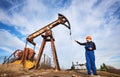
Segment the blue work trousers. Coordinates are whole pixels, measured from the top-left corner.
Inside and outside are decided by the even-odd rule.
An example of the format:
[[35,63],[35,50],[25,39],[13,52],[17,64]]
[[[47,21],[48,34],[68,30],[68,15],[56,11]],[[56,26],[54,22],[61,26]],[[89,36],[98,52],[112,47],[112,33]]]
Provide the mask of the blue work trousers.
[[95,58],[94,51],[86,51],[85,55],[86,57],[86,62],[87,72],[90,76],[91,72],[91,70],[93,74],[96,74],[96,69],[95,62]]

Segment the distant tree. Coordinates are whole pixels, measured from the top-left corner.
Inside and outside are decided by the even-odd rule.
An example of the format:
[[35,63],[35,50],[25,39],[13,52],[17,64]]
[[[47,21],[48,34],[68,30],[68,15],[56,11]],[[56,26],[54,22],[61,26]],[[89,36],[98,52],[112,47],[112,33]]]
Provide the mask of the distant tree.
[[105,63],[104,63],[100,66],[100,70],[103,71],[107,71],[107,67]]
[[100,70],[104,68],[103,67],[101,64],[100,69]]

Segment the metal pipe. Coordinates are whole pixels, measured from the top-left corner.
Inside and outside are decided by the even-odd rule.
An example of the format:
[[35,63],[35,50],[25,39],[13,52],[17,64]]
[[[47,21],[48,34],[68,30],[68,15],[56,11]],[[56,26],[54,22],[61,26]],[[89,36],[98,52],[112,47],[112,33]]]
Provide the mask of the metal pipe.
[[55,70],[60,70],[60,68],[58,60],[56,51],[55,47],[54,40],[52,36],[52,34],[50,39],[51,41],[52,52],[54,61],[55,66]]
[[45,39],[43,39],[41,47],[39,51],[39,54],[38,54],[35,66],[35,69],[37,69],[39,65],[40,60],[42,56],[43,51],[46,43]]

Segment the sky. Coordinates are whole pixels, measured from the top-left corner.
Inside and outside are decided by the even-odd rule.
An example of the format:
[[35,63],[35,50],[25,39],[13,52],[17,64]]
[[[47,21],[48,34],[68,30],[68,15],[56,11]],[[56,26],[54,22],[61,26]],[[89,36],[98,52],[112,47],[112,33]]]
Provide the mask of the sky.
[[[72,34],[70,37],[69,33],[69,29],[62,25],[59,25],[52,29],[54,38],[55,38],[55,44],[59,61],[60,67],[63,68],[70,68],[72,64],[72,62],[76,63],[77,62],[81,64],[86,62],[85,59],[85,52],[84,47],[79,45],[74,42],[74,40],[77,40],[81,42],[86,42],[85,38],[87,35],[91,35],[93,39],[93,40],[96,44],[97,50],[95,50],[96,64],[96,65],[98,69],[103,62],[107,65],[113,66],[116,68],[120,69],[120,45],[119,47],[120,41],[119,42],[120,36],[120,0],[58,0],[8,0],[0,0],[0,56],[1,60],[4,56],[8,56],[11,55],[14,51],[18,49],[22,49],[23,50],[25,45],[26,39],[29,35],[45,26],[50,23],[58,19],[58,13],[60,13],[67,17],[71,25]],[[35,51],[37,55],[42,41],[42,40],[41,36],[38,37],[33,40],[37,43]],[[51,46],[50,48],[50,43],[47,43],[46,47],[45,48],[44,53],[51,57],[52,57]],[[32,48],[34,47],[30,44],[28,46]]]

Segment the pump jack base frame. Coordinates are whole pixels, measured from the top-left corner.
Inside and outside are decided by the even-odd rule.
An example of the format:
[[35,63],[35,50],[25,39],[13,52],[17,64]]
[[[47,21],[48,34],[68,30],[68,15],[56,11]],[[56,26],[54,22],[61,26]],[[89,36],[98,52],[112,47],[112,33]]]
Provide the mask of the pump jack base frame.
[[55,41],[52,35],[52,31],[50,30],[49,30],[44,33],[46,34],[41,35],[43,39],[42,44],[40,48],[39,53],[36,60],[35,69],[37,69],[39,65],[39,63],[41,59],[43,52],[46,42],[51,42],[51,45],[53,57],[55,68],[55,70],[59,71],[60,69],[59,63],[58,60],[55,46],[54,41]]

